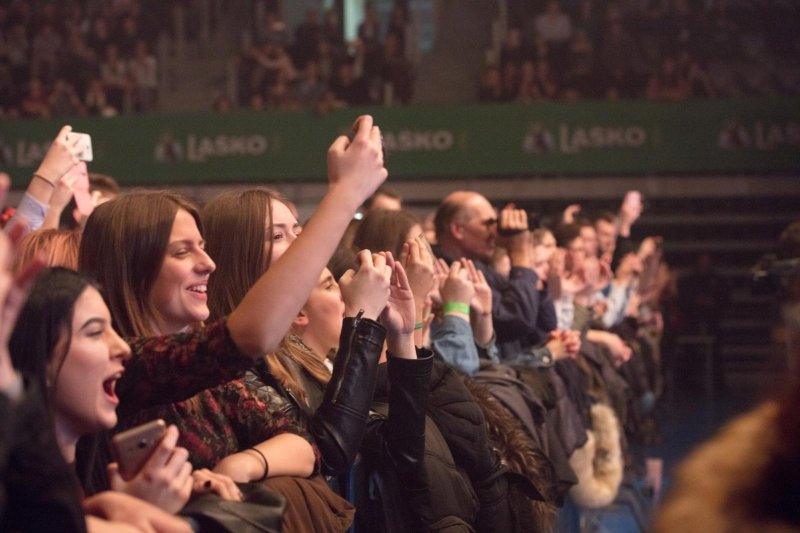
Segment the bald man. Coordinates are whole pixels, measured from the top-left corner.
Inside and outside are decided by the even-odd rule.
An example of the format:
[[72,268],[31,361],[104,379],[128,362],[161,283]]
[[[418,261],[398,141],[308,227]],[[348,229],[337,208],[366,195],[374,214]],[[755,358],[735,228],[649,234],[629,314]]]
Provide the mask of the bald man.
[[[474,261],[476,265],[484,274],[493,291],[492,316],[501,360],[512,361],[529,348],[542,343],[549,331],[556,329],[557,323],[555,311],[546,289],[537,290],[538,277],[532,269],[532,259],[530,255],[530,232],[525,211],[509,205],[501,211],[499,221],[496,211],[485,197],[473,191],[456,191],[445,197],[437,211],[434,222],[437,240],[436,254],[449,262],[465,257]],[[491,259],[498,244],[507,249],[511,264],[511,270],[507,279],[491,268]]]

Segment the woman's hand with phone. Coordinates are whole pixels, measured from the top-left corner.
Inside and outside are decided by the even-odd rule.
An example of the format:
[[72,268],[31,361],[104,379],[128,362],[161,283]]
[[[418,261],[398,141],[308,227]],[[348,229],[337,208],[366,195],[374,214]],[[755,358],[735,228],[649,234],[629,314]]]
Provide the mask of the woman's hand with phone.
[[177,446],[179,432],[175,426],[169,426],[163,437],[141,469],[134,477],[126,481],[122,477],[117,463],[108,464],[108,473],[112,490],[123,492],[149,502],[170,513],[174,513],[180,510],[186,503],[191,495],[193,483],[192,476],[192,466],[188,459],[188,451],[184,448]]

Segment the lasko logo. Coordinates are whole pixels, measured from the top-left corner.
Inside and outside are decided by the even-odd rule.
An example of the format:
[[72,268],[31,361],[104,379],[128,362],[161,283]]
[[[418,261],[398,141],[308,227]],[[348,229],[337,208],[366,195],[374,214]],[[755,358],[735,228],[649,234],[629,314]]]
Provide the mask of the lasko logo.
[[540,123],[535,123],[530,125],[527,133],[523,139],[522,148],[525,153],[546,153],[552,151],[557,147],[552,133],[548,130]]
[[800,147],[800,123],[796,122],[776,123],[766,123],[759,120],[748,127],[735,120],[729,120],[723,125],[718,138],[719,147],[726,150],[747,149],[754,148],[758,150],[774,150],[789,147]]
[[267,152],[269,145],[267,138],[261,135],[239,136],[218,135],[214,136],[204,136],[188,135],[183,143],[170,134],[163,134],[154,150],[155,159],[161,162],[180,162],[185,160],[191,162],[204,162],[210,158],[238,156],[260,156]]
[[2,139],[0,139],[0,166],[5,167],[32,167],[38,165],[44,157],[52,141],[50,140],[39,142],[24,140],[18,140],[15,146],[7,143]]
[[404,130],[396,132],[383,132],[383,139],[384,146],[387,152],[432,151],[438,151],[440,152],[450,150],[455,145],[455,136],[451,131],[445,130],[422,131]]
[[646,129],[639,126],[617,127],[596,126],[584,127],[571,127],[565,124],[559,125],[557,137],[540,123],[533,123],[529,128],[522,142],[522,148],[525,153],[544,153],[558,151],[564,154],[576,154],[588,149],[638,148],[646,144],[648,140],[648,134]]

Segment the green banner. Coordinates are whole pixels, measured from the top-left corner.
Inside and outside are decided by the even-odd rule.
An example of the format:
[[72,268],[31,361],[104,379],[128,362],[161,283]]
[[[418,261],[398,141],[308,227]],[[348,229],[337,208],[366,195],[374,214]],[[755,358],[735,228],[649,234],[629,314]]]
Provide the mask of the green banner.
[[[800,99],[717,100],[674,103],[631,102],[541,103],[526,105],[420,106],[338,110],[322,116],[309,112],[239,112],[224,114],[154,115],[69,120],[74,129],[92,135],[95,159],[89,169],[114,176],[124,185],[178,184],[302,180],[324,180],[326,149],[337,135],[347,132],[354,117],[364,112],[373,114],[382,130],[387,154],[386,165],[394,179],[526,175],[564,175],[718,173],[783,173],[800,171]],[[24,186],[63,122],[17,120],[0,123],[0,169],[12,175],[15,186]]]

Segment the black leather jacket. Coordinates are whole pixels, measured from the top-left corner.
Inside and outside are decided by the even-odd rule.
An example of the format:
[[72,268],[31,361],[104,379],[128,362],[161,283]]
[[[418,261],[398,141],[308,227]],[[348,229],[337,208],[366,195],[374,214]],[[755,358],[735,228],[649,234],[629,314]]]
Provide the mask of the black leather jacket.
[[330,382],[325,386],[308,375],[298,363],[288,359],[284,361],[301,383],[308,398],[308,404],[282,386],[269,371],[267,364],[262,361],[257,365],[256,370],[261,381],[275,391],[271,399],[273,408],[284,411],[305,426],[313,437],[321,455],[322,473],[329,476],[345,473],[352,466],[365,432],[376,381],[378,363],[386,333],[384,328],[373,320],[357,317],[344,318],[339,346]]

